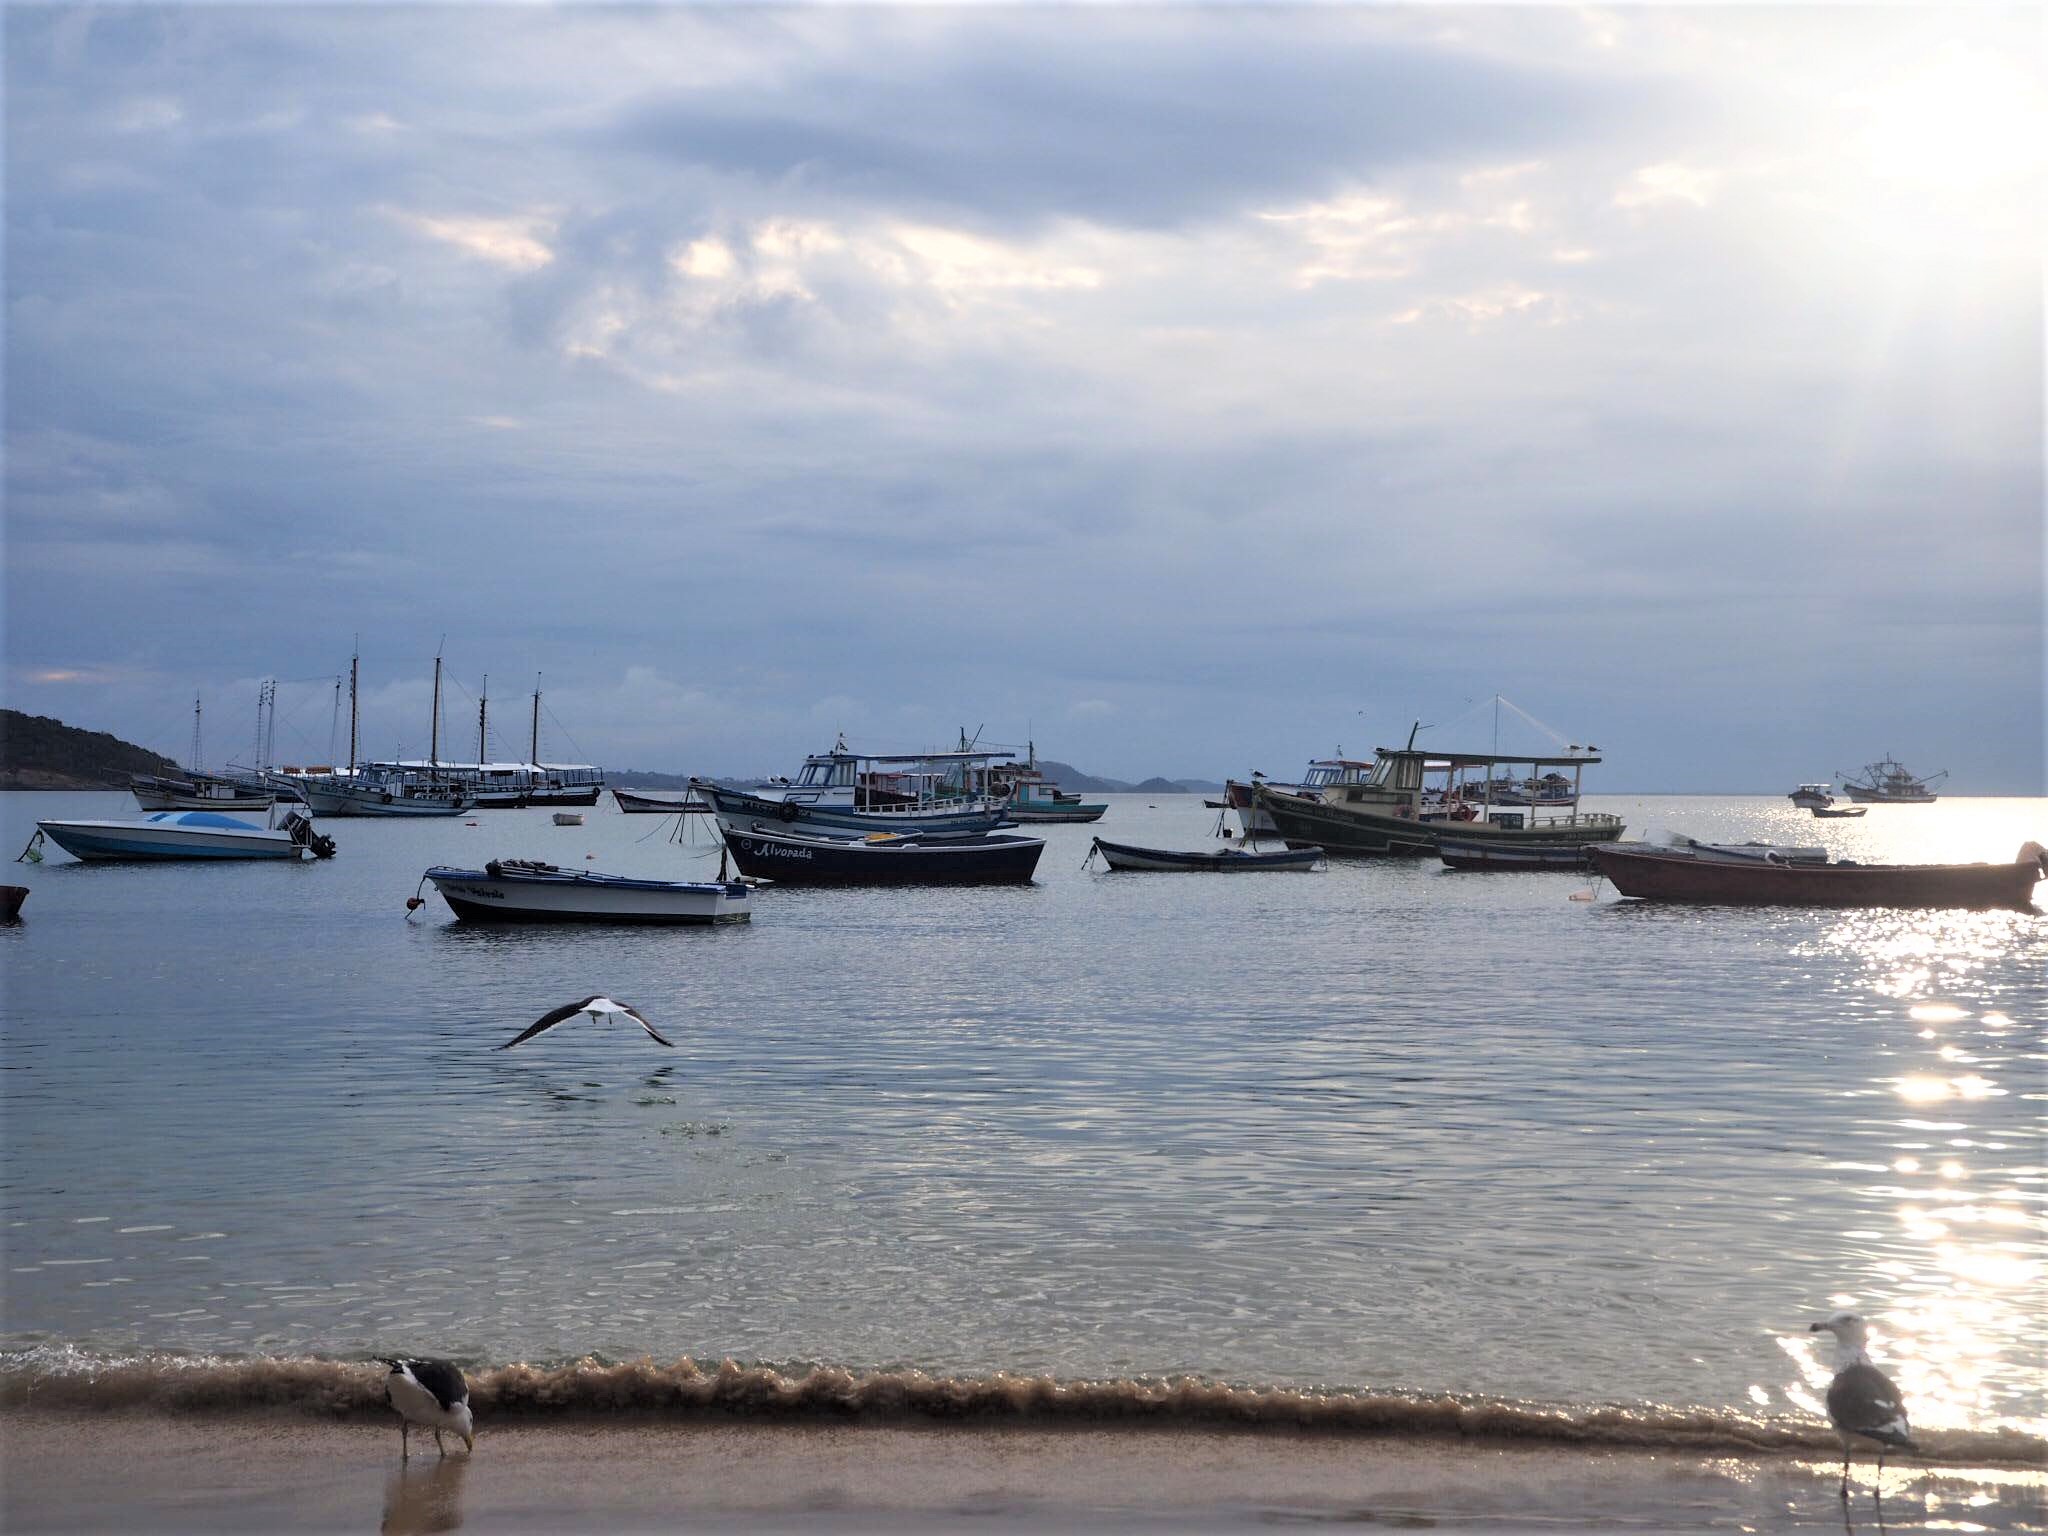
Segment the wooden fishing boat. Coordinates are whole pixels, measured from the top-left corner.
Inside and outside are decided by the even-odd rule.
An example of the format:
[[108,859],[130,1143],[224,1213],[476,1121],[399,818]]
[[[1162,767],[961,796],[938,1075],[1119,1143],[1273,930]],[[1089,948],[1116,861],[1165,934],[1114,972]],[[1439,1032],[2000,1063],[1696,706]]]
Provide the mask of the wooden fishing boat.
[[767,828],[726,829],[723,840],[742,874],[786,885],[890,885],[1023,883],[1031,880],[1044,840],[1018,836],[929,836],[883,833],[860,838],[838,838]]
[[1817,805],[1810,808],[1812,815],[1820,819],[1842,819],[1859,818],[1867,815],[1868,807],[1863,805],[1838,806],[1834,805],[1824,806]]
[[751,918],[751,891],[744,882],[669,882],[566,869],[538,861],[493,859],[481,871],[434,866],[422,878],[433,883],[458,919],[494,923],[584,923],[658,925],[699,925],[744,922]]
[[151,811],[180,810],[206,810],[224,813],[267,813],[278,798],[276,790],[253,790],[235,780],[194,771],[182,777],[131,774],[130,789],[140,808]]
[[1555,871],[1583,871],[1591,866],[1584,847],[1570,844],[1541,844],[1527,845],[1460,839],[1446,833],[1440,838],[1438,850],[1443,864],[1452,870],[1490,872]]
[[18,919],[22,907],[31,888],[11,885],[0,885],[0,922],[12,922]]
[[[1420,750],[1412,744],[1400,749],[1377,748],[1371,774],[1307,793],[1291,793],[1262,782],[1252,786],[1253,801],[1286,840],[1320,845],[1334,856],[1438,856],[1443,839],[1501,849],[1575,849],[1619,838],[1624,825],[1616,816],[1582,811],[1578,806],[1579,771],[1601,760],[1590,747],[1556,757]],[[1527,765],[1531,778],[1549,769],[1572,769],[1571,803],[1553,812],[1534,807],[1498,811],[1490,797],[1498,764]]]
[[701,797],[685,792],[673,796],[612,787],[611,792],[619,810],[625,814],[647,814],[708,813],[713,808],[709,802]]
[[1784,905],[1867,908],[2026,908],[2048,861],[2048,851],[2030,841],[2010,864],[1918,865],[1869,865],[1846,861],[1814,862],[1788,859],[1773,852],[1757,858],[1716,856],[1697,848],[1611,843],[1594,845],[1589,851],[1596,868],[1622,895],[1646,900],[1713,904]]
[[1090,857],[1100,854],[1110,871],[1189,872],[1307,871],[1325,862],[1322,848],[1312,845],[1291,843],[1286,849],[1266,850],[1235,847],[1189,851],[1151,848],[1115,843],[1096,838],[1092,844]]

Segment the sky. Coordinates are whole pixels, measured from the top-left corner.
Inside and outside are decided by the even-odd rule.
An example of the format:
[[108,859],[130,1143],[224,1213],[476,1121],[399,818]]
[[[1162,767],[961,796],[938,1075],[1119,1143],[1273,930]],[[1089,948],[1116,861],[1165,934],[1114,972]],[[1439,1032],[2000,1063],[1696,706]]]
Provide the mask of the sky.
[[[278,678],[277,758],[326,762],[336,742],[334,681],[359,654],[365,752],[425,754],[434,656],[444,657],[445,739],[469,754],[487,688],[494,756],[523,757],[537,676],[545,758],[717,775],[785,772],[840,733],[871,752],[947,746],[961,727],[1117,778],[1292,774],[1310,757],[1402,742],[1485,751],[1496,694],[1605,758],[1589,789],[1774,792],[1891,754],[1962,793],[2044,793],[2043,12],[2037,7],[6,6],[5,25],[5,704],[186,756],[200,698],[207,766],[252,755],[259,684]],[[1504,747],[1547,746],[1511,715]]]

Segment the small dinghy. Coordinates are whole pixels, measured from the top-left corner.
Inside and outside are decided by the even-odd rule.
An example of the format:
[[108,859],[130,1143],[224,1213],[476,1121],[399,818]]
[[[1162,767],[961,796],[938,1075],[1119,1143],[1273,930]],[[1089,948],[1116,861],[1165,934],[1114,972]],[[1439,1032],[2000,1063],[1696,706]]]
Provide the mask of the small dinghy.
[[434,866],[422,878],[434,884],[458,919],[500,923],[714,924],[749,921],[751,916],[751,890],[741,882],[670,882],[564,869],[538,860],[490,860],[482,871]]
[[558,811],[553,813],[552,818],[554,825],[562,827],[583,826],[585,817],[579,812],[572,812]]
[[1197,871],[1236,872],[1259,870],[1311,870],[1323,862],[1324,852],[1318,845],[1290,843],[1284,850],[1261,850],[1232,847],[1194,851],[1159,849],[1119,844],[1095,838],[1089,859],[1100,853],[1110,871],[1172,872]]

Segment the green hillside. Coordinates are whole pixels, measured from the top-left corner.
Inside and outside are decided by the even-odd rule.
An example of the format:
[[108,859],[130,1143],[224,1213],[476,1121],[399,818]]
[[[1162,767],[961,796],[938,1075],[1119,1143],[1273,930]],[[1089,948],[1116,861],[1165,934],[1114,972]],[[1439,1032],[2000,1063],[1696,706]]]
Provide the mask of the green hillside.
[[10,709],[0,709],[0,789],[69,789],[126,788],[131,774],[176,771],[174,761],[103,732],[80,730],[48,717],[34,716]]

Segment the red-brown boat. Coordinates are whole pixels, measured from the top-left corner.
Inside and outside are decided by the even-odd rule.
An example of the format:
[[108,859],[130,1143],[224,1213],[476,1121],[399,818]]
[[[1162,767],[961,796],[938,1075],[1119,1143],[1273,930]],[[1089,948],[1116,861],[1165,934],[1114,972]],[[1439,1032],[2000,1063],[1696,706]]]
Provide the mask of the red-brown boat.
[[1690,849],[1611,843],[1594,845],[1588,852],[1598,870],[1624,896],[1649,900],[1714,904],[1785,905],[1869,908],[2025,908],[2031,904],[2033,890],[2048,865],[2048,849],[2029,841],[2011,864],[1881,865],[1850,862],[1801,862],[1769,857],[1733,859],[1704,856]]

